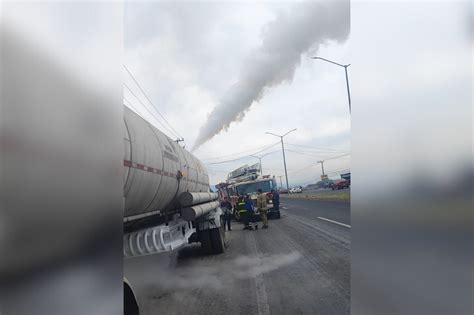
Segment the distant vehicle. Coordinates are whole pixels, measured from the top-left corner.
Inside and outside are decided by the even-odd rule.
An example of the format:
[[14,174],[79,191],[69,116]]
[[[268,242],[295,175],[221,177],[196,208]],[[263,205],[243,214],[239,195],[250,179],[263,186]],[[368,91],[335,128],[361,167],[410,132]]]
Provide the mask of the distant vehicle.
[[332,188],[333,182],[325,182],[323,188],[327,188],[326,189]]
[[329,179],[321,182],[320,187],[326,189],[332,188],[332,186],[334,182],[334,181]]
[[349,181],[350,183],[351,177],[351,173],[349,172],[350,173],[340,174],[341,179],[344,179]]
[[350,186],[350,181],[342,179],[343,180],[335,180],[331,186],[332,190],[337,190],[347,188]]
[[289,190],[290,195],[291,194],[296,193],[302,193],[302,191],[303,191],[301,186],[297,186],[299,187],[295,187]]

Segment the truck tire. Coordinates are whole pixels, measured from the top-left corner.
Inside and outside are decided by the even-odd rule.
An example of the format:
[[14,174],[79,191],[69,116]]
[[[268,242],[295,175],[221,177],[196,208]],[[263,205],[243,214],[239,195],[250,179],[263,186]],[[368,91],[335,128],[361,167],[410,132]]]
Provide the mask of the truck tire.
[[199,238],[201,245],[202,251],[206,254],[212,254],[212,245],[211,241],[210,230],[204,230],[199,232]]
[[217,228],[209,230],[210,237],[212,249],[212,254],[220,254],[224,252],[225,248],[225,243],[224,239],[223,226],[219,227],[221,228]]
[[123,314],[126,315],[139,315],[139,307],[134,293],[132,289],[127,282],[124,282],[124,289],[123,296],[124,310]]

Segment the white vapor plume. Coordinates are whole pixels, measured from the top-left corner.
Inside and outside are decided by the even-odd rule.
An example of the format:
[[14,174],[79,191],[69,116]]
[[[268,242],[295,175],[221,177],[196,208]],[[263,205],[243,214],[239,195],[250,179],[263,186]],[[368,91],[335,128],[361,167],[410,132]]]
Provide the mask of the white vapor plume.
[[205,287],[221,290],[225,288],[231,288],[235,287],[235,282],[244,279],[251,279],[263,274],[265,274],[296,263],[302,256],[301,252],[296,251],[284,254],[264,255],[260,257],[252,256],[240,256],[236,258],[222,262],[209,265],[207,261],[200,262],[196,262],[188,266],[182,266],[170,269],[166,268],[164,269],[157,264],[146,263],[135,266],[132,277],[135,283],[139,284],[144,288],[149,289],[150,287],[159,288],[169,291],[200,288]]
[[310,50],[314,52],[318,50],[319,46],[329,40],[342,41],[347,39],[350,29],[350,1],[340,1],[300,3],[296,4],[291,10],[282,13],[264,27],[262,34],[262,45],[248,57],[243,64],[238,80],[229,88],[209,115],[206,124],[202,126],[192,151],[196,149],[223,130],[227,129],[232,122],[242,120],[252,103],[261,99],[267,89],[283,82],[292,80],[297,66],[301,63],[302,55]]

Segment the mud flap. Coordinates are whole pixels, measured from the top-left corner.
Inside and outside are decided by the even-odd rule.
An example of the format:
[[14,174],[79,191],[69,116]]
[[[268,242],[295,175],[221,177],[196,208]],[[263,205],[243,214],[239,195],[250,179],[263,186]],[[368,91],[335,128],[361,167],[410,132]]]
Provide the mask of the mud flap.
[[199,231],[198,236],[199,234],[199,238],[201,245],[202,250],[204,254],[212,254],[212,247],[210,231],[212,230],[202,230],[204,231]]
[[200,218],[199,222],[197,222],[198,238],[201,243],[202,250],[206,254],[220,254],[224,252],[226,246],[225,241],[225,228],[222,219],[223,214],[221,209],[217,208],[216,210],[210,212],[206,215]]
[[225,248],[225,232],[223,232],[223,226],[219,227],[221,228],[217,228],[209,230],[212,247],[212,254],[220,254],[224,252]]

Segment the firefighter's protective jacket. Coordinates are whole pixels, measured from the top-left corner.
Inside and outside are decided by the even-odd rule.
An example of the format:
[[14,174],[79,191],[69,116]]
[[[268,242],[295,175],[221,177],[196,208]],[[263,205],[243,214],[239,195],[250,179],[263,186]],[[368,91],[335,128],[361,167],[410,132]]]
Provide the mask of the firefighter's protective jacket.
[[244,213],[246,212],[245,203],[246,202],[238,202],[236,206],[236,211],[237,209],[238,213]]
[[267,205],[267,198],[266,194],[262,193],[260,193],[257,197],[257,208],[260,210],[268,210]]

